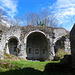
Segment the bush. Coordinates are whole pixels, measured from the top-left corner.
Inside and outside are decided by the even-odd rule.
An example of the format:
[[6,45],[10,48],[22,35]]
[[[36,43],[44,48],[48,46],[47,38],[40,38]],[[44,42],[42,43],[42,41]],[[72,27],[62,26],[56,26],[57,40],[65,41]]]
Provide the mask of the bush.
[[62,49],[58,49],[58,51],[55,56],[54,59],[55,61],[60,60],[65,57],[63,56],[65,55],[70,55]]

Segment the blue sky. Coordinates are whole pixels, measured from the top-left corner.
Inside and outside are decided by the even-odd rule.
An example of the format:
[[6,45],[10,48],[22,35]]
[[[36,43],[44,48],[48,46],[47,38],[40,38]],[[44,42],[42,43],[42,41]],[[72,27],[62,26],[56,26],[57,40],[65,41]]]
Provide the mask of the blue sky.
[[51,6],[49,5],[53,5],[54,1],[57,1],[55,0],[19,0],[18,5],[19,5],[18,8],[19,11],[22,11],[22,13],[29,12],[40,12],[41,9],[45,7],[45,8]]
[[66,28],[67,30],[71,30],[72,27],[75,22],[75,0],[0,0],[0,8],[6,11],[9,17],[10,16],[12,18],[14,18],[14,16],[21,16],[25,13],[30,12],[35,12],[39,13],[41,9],[48,8],[52,11],[50,12],[54,12],[57,16],[58,21],[59,19],[59,24],[63,26],[62,27]]

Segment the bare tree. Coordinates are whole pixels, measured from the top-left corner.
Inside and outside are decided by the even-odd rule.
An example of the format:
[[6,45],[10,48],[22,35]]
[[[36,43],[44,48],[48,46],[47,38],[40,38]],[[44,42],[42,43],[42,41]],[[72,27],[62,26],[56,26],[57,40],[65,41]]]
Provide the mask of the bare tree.
[[[34,12],[28,12],[25,14],[23,15],[25,16],[20,16],[15,18],[15,22],[16,21],[14,25],[19,25],[23,24],[23,26],[26,25],[30,25],[41,26],[45,26],[56,27],[57,26],[57,22],[58,22],[56,18],[58,17],[53,13],[51,12],[50,11],[47,7],[46,9],[42,9],[39,14]],[[11,22],[12,23],[13,23],[12,19]]]
[[52,12],[49,18],[49,26],[52,27],[57,27],[58,25],[57,15],[53,13]]
[[14,25],[20,25],[24,24],[24,20],[25,21],[23,17],[22,16],[18,16],[16,17],[15,18]]
[[25,19],[27,23],[27,25],[37,25],[37,21],[39,20],[39,14],[34,12],[35,13],[30,12],[25,14],[26,19]]
[[47,8],[42,10],[41,10],[40,14],[41,12],[40,17],[41,20],[40,20],[44,25],[45,26],[56,27],[57,25],[57,21],[58,23],[57,18],[57,17],[54,13],[50,12],[51,11]]

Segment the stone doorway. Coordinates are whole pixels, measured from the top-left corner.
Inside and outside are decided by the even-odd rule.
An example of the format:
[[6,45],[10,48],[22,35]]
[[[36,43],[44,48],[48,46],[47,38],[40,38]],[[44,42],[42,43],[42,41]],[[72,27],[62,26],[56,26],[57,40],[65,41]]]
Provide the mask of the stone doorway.
[[15,38],[11,38],[10,40],[9,38],[8,44],[9,54],[15,55],[18,56],[18,48],[17,50],[18,40]]
[[55,53],[56,53],[60,50],[59,49],[65,50],[64,44],[64,40],[60,39],[56,41],[54,48],[55,49]]
[[44,34],[43,34],[39,32],[34,32],[30,34],[27,38],[27,44],[26,49],[27,55],[27,59],[32,60],[46,60],[47,59],[48,51],[48,44],[47,39]]

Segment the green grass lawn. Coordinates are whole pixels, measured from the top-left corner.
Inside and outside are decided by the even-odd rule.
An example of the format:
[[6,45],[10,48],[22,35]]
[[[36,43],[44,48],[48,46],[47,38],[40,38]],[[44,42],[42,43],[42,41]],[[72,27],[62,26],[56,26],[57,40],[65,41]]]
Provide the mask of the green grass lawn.
[[[45,66],[48,64],[53,63],[51,64],[56,64],[60,62],[61,61],[47,61],[43,62],[37,61],[32,61],[24,60],[20,59],[20,61],[5,61],[3,62],[13,63],[11,64],[16,65],[12,68],[0,68],[0,75],[72,75],[72,73],[67,73],[63,72],[49,71],[51,70],[47,71],[49,72],[45,71]],[[18,67],[18,68],[17,69],[17,67]]]
[[8,61],[10,60],[4,62],[6,62],[11,63],[16,66],[20,67],[21,69],[24,68],[29,68],[30,67],[36,69],[34,70],[44,71],[45,67],[46,64],[51,63],[59,63],[59,61],[47,61],[43,62],[37,61],[32,61],[24,60],[20,59],[20,61]]

